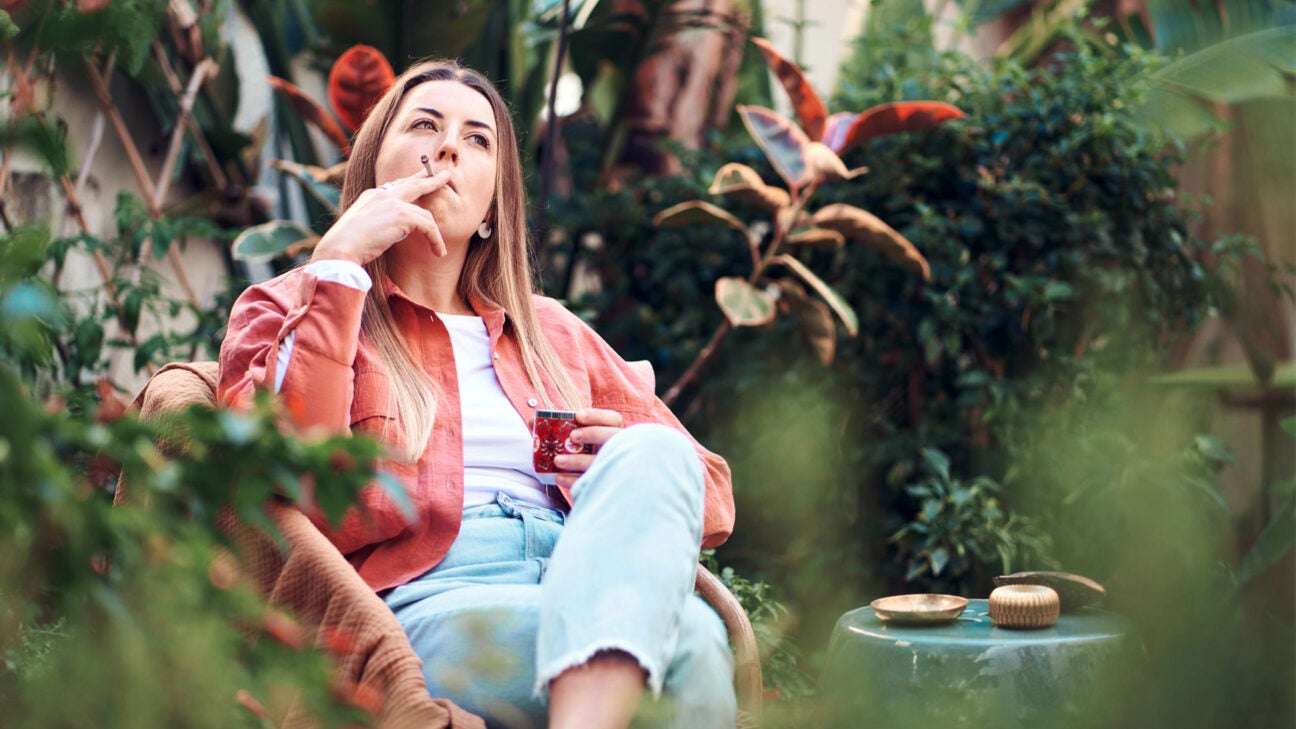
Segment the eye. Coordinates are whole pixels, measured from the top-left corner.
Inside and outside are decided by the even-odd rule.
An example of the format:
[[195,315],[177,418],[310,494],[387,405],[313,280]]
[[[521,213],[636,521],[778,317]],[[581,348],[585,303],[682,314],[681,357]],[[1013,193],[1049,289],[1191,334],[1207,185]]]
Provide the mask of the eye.
[[435,131],[437,127],[434,121],[429,118],[421,118],[416,120],[415,120],[411,126],[412,129],[426,129]]
[[480,146],[484,149],[488,149],[490,146],[490,140],[486,135],[479,133],[470,134],[468,138],[471,142]]

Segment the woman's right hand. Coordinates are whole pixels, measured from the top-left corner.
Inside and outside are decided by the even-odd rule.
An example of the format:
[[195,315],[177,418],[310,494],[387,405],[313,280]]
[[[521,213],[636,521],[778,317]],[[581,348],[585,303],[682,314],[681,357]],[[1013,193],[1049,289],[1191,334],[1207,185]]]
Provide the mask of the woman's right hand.
[[378,257],[394,244],[412,234],[419,233],[427,239],[434,255],[445,256],[447,249],[432,212],[416,204],[417,200],[444,187],[450,178],[449,170],[444,170],[430,177],[421,169],[415,174],[363,192],[316,244],[311,260],[347,260],[363,265]]

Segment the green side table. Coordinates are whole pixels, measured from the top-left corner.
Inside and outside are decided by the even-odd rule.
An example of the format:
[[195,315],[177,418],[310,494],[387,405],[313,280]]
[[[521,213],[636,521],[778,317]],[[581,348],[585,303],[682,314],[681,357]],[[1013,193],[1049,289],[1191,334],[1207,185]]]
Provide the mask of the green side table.
[[917,626],[883,623],[868,606],[843,614],[834,629],[819,689],[824,725],[835,727],[1075,727],[1121,726],[1120,715],[1130,670],[1138,670],[1143,653],[1132,624],[1120,615],[1092,608],[1061,616],[1052,628],[1024,631],[996,628],[989,619],[987,599],[972,599],[960,619],[940,625]]

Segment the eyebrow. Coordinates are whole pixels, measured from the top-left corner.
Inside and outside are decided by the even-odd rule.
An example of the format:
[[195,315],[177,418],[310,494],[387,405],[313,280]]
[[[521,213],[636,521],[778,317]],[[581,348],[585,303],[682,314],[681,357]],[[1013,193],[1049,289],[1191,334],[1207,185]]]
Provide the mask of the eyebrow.
[[[485,122],[477,120],[469,119],[464,122],[465,126],[480,128],[484,129],[493,133],[494,129],[491,125]],[[426,113],[440,120],[444,120],[444,115],[436,109],[428,107],[416,107],[413,111]]]

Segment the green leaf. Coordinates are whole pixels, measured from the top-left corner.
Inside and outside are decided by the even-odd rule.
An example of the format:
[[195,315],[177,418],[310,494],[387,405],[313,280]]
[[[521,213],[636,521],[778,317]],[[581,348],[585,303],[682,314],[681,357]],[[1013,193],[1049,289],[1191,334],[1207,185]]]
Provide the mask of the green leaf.
[[948,550],[943,547],[935,549],[929,556],[929,560],[931,565],[933,575],[939,576],[949,562],[950,556]]
[[775,169],[794,192],[809,182],[807,155],[811,141],[801,128],[786,118],[769,109],[754,106],[738,105],[738,111],[742,120],[752,137],[764,152]]
[[50,231],[47,224],[42,223],[13,228],[8,234],[0,236],[0,260],[5,264],[0,270],[0,286],[9,285],[11,282],[36,275],[44,263],[50,242]]
[[950,477],[950,461],[948,456],[942,451],[935,448],[928,447],[922,449],[922,457],[925,463],[944,481],[948,481]]
[[912,581],[927,571],[929,567],[928,561],[915,560],[911,562],[910,567],[906,574],[905,579],[907,581]]
[[287,254],[292,247],[318,238],[314,232],[289,221],[272,221],[246,229],[236,237],[231,246],[231,254],[235,259],[250,262],[263,262]]
[[1252,547],[1243,558],[1239,566],[1237,574],[1238,581],[1244,586],[1264,572],[1286,554],[1296,543],[1296,499],[1288,499],[1277,511],[1270,522],[1263,530]]
[[1296,72],[1296,49],[1296,26],[1287,25],[1251,33],[1219,43],[1187,56],[1154,73],[1151,79],[1156,86],[1175,90],[1219,103],[1233,104],[1265,97],[1290,98],[1293,94],[1289,77]]
[[0,147],[15,147],[29,149],[47,164],[53,176],[57,177],[70,174],[71,168],[68,149],[66,124],[60,119],[46,119],[44,115],[30,114],[20,118],[0,121]]
[[1194,440],[1195,449],[1199,455],[1216,466],[1233,465],[1237,463],[1233,453],[1223,441],[1218,438],[1204,434],[1198,434]]
[[717,280],[715,287],[715,300],[728,320],[734,326],[761,326],[770,322],[775,318],[776,310],[773,296],[740,278],[734,277],[725,277]]
[[943,507],[942,502],[936,499],[929,499],[924,502],[919,518],[924,522],[929,523],[934,521],[940,514]]
[[848,334],[853,337],[857,335],[859,326],[857,315],[843,297],[796,258],[786,255],[778,255],[771,261],[780,263],[790,269],[823,298],[845,325]]
[[7,41],[18,35],[20,30],[6,10],[0,10],[0,41]]

